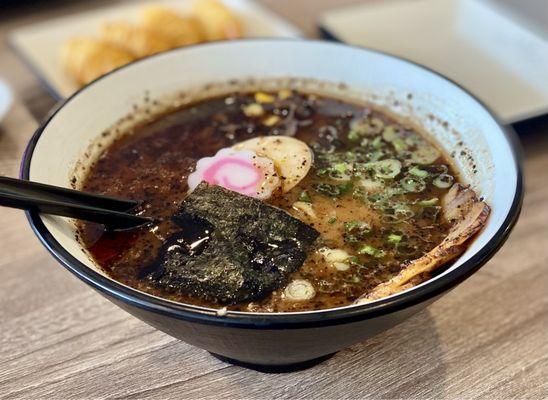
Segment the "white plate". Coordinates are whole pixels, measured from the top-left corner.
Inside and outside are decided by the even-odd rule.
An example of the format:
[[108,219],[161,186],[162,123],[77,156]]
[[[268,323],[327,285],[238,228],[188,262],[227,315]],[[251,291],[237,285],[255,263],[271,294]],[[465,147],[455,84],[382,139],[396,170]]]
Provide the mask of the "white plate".
[[8,85],[1,79],[0,80],[0,123],[9,110],[12,103],[12,96],[11,91]]
[[548,42],[538,33],[524,25],[520,25],[507,10],[488,0],[394,0],[361,5],[331,11],[323,15],[320,22],[322,28],[336,39],[349,43],[360,45],[394,54],[427,66],[451,78],[475,94],[489,106],[504,122],[509,123],[548,113]]
[[[111,20],[135,20],[138,16],[140,10],[143,5],[150,2],[138,0],[129,2],[122,5],[103,8],[97,10],[55,19],[15,30],[10,36],[10,43],[25,60],[56,98],[68,97],[79,88],[63,70],[60,60],[59,53],[64,43],[72,37],[84,35],[97,35],[102,23]],[[301,37],[302,33],[295,27],[274,13],[250,0],[222,0],[226,5],[240,16],[243,22],[246,37]],[[156,0],[154,4],[164,5],[175,10],[186,11],[191,7],[191,0]]]

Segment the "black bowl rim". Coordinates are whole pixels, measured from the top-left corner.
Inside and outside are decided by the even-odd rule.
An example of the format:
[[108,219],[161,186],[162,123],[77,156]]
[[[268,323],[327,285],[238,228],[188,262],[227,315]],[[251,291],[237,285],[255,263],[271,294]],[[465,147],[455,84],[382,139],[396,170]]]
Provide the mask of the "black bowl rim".
[[[377,53],[416,66],[436,75],[458,87],[474,99],[489,113],[504,134],[512,152],[517,175],[516,190],[511,207],[502,225],[485,246],[460,266],[452,271],[413,290],[371,303],[349,307],[288,314],[280,313],[265,314],[257,313],[236,313],[228,311],[225,315],[219,315],[214,311],[187,304],[174,302],[147,294],[121,284],[98,273],[75,258],[56,241],[45,225],[36,211],[25,212],[31,227],[47,250],[67,269],[79,278],[103,294],[132,306],[170,317],[197,323],[247,329],[297,329],[336,325],[369,319],[401,310],[435,298],[456,286],[470,276],[487,262],[505,242],[518,219],[521,209],[523,197],[523,180],[521,147],[514,131],[509,126],[504,126],[488,106],[462,86],[449,78],[429,68],[412,61],[377,50],[358,46],[312,39],[274,38],[250,38],[223,42],[221,46],[229,46],[243,41],[250,42],[295,42],[328,44],[336,46],[352,47],[361,51]],[[44,130],[61,109],[82,92],[116,71],[124,69],[153,57],[160,57],[165,53],[180,52],[192,47],[218,45],[218,42],[209,42],[170,50],[138,60],[111,71],[78,90],[50,112],[32,136],[24,152],[20,172],[20,178],[28,180],[32,156],[37,143]]]

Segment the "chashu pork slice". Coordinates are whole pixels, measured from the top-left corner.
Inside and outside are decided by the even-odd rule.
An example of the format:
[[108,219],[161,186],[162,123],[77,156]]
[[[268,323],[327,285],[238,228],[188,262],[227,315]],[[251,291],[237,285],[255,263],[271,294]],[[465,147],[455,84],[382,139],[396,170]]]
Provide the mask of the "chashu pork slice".
[[490,213],[490,207],[484,202],[479,200],[473,190],[460,184],[454,184],[442,201],[442,216],[453,225],[445,239],[437,246],[423,256],[404,265],[400,273],[389,280],[376,286],[371,292],[365,294],[356,300],[357,304],[367,303],[402,291],[420,283],[432,272],[462,254],[466,249],[469,240],[484,227]]

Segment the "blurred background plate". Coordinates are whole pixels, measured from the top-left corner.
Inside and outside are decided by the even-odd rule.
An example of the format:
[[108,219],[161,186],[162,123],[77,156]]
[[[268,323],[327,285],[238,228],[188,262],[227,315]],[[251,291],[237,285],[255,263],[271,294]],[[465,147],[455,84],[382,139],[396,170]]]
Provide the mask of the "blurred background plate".
[[5,80],[0,79],[0,123],[9,110],[11,106],[13,100],[10,88],[8,86],[4,81]]
[[[49,20],[17,29],[10,34],[9,40],[11,45],[30,67],[56,98],[66,98],[76,91],[78,87],[63,70],[60,58],[60,52],[64,43],[71,38],[77,36],[97,36],[102,23],[109,21],[124,20],[136,20],[143,4],[150,4],[152,1],[133,1],[125,4],[107,7],[92,11]],[[284,37],[293,38],[302,36],[301,31],[268,9],[250,0],[223,0],[223,2],[241,18],[244,26],[244,37]],[[176,11],[189,11],[192,0],[157,0],[153,4],[165,6]]]
[[548,29],[543,21],[548,19],[548,0],[394,0],[387,1],[371,2],[327,12],[320,18],[320,27],[326,36],[349,43],[376,49],[400,56],[427,66],[451,78],[471,91],[487,104],[507,124],[548,113]]

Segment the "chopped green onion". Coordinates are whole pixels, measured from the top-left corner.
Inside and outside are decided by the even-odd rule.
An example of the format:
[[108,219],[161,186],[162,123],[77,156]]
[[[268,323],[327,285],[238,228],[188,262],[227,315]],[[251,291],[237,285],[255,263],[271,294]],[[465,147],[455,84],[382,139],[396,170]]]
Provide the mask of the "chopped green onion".
[[402,188],[408,192],[416,193],[421,192],[426,188],[426,186],[425,182],[419,179],[407,176],[408,177],[406,177],[400,181]]
[[337,185],[333,185],[325,183],[319,183],[315,185],[314,184],[314,189],[319,193],[328,196],[332,197],[336,197],[340,196],[341,193],[339,188]]
[[441,208],[440,206],[430,206],[428,207],[424,207],[422,210],[421,216],[422,218],[431,220],[435,222],[437,219],[440,212]]
[[348,181],[338,186],[341,194],[344,194],[348,192],[353,188],[353,183],[350,181]]
[[319,183],[314,185],[314,189],[319,193],[331,197],[338,197],[344,194],[350,190],[353,186],[352,181],[348,181],[343,184],[339,185],[334,185],[326,183]]
[[367,197],[368,193],[364,190],[364,188],[358,186],[354,188],[352,195],[353,198],[365,203],[367,201]]
[[390,125],[390,126],[385,127],[382,134],[383,139],[388,142],[392,142],[394,140],[398,138],[398,136],[396,132],[396,128],[394,126]]
[[401,171],[402,164],[399,160],[395,159],[389,159],[385,160],[377,161],[375,165],[376,175],[377,177],[385,179],[391,179],[397,176]]
[[370,196],[368,196],[368,200],[373,203],[379,202],[385,200],[386,198],[383,194],[377,193]]
[[393,234],[389,234],[388,238],[388,242],[396,245],[400,243],[402,239],[402,235]]
[[371,233],[371,228],[368,223],[363,221],[354,220],[350,221],[344,223],[344,228],[345,232],[343,236],[345,241],[351,243],[356,243],[362,240]]
[[346,282],[351,283],[358,283],[360,282],[360,278],[358,276],[354,275],[353,274],[350,278],[346,279]]
[[400,138],[397,138],[392,141],[392,145],[393,145],[397,153],[401,153],[406,150],[408,149],[408,147],[406,143]]
[[327,220],[328,225],[329,224],[333,224],[337,222],[337,218],[335,216],[333,216],[331,217]]
[[359,181],[360,186],[367,192],[376,192],[382,190],[385,186],[383,181],[381,180],[363,179]]
[[452,186],[454,180],[453,176],[446,174],[441,174],[432,181],[433,185],[439,188],[445,189],[450,187],[451,186]]
[[380,160],[385,154],[385,152],[381,150],[376,150],[372,152],[370,152],[367,154],[367,158],[372,162],[374,162]]
[[358,131],[353,129],[352,131],[351,129],[347,136],[348,140],[354,142],[355,142],[359,141],[361,136],[360,135]]
[[381,258],[385,256],[385,252],[382,250],[369,245],[363,245],[358,252],[360,254],[366,254],[372,256],[376,258]]
[[439,199],[435,197],[428,200],[423,200],[417,203],[420,205],[426,207],[433,206],[437,204],[438,204]]
[[428,171],[423,170],[417,167],[418,166],[414,166],[409,170],[409,174],[421,178],[425,178],[429,175]]
[[370,123],[370,127],[371,127],[374,133],[379,133],[383,130],[384,126],[384,122],[381,119],[377,118],[372,118]]
[[369,117],[365,116],[351,121],[350,126],[351,130],[355,130],[359,135],[375,135],[381,133],[384,127],[383,121],[378,118],[374,118],[370,119]]
[[425,165],[427,164],[431,164],[437,160],[440,156],[439,151],[432,146],[425,143],[412,153],[411,160],[416,163]]
[[314,297],[316,293],[313,285],[309,281],[302,279],[295,279],[287,285],[283,293],[285,299],[292,301],[301,301],[308,300]]
[[352,256],[348,258],[347,261],[351,263],[349,264],[355,265],[359,265],[359,261],[358,257],[354,256]]
[[300,194],[298,198],[299,201],[308,203],[312,203],[312,201],[306,190],[303,190]]
[[381,148],[383,144],[382,141],[382,137],[378,136],[372,141],[372,143],[371,144],[373,148],[378,149],[380,149]]
[[348,167],[346,163],[339,163],[337,164],[336,164],[332,167],[333,169],[334,170],[341,173],[342,174],[346,173],[348,169]]

